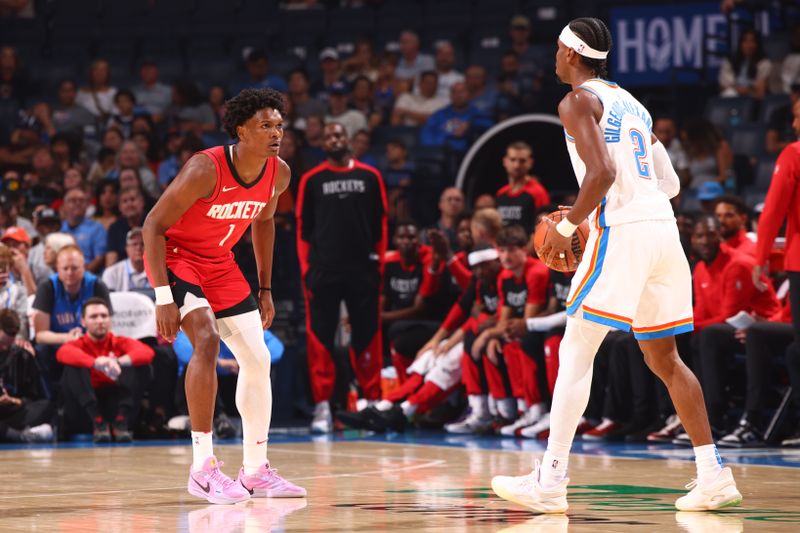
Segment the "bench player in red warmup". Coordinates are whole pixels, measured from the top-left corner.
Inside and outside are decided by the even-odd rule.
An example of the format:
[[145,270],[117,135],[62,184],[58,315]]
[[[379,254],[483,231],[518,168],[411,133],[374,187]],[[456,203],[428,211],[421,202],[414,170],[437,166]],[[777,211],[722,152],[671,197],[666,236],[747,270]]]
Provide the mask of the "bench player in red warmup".
[[[211,148],[193,155],[154,207],[144,223],[145,259],[148,276],[156,294],[156,319],[159,334],[172,341],[181,327],[195,348],[186,372],[186,394],[192,429],[193,459],[188,482],[189,493],[217,504],[235,503],[254,497],[305,497],[306,491],[279,476],[267,460],[267,443],[271,414],[270,356],[262,332],[271,325],[275,312],[271,294],[271,279],[275,228],[273,219],[279,195],[290,185],[290,167],[277,156],[283,135],[283,95],[270,89],[246,89],[226,103],[225,130],[239,143]],[[223,474],[213,453],[211,428],[217,386],[216,363],[221,339],[231,349],[239,365],[236,404],[243,420],[243,464],[236,481]],[[233,257],[232,248],[251,224],[260,287],[257,302]]]

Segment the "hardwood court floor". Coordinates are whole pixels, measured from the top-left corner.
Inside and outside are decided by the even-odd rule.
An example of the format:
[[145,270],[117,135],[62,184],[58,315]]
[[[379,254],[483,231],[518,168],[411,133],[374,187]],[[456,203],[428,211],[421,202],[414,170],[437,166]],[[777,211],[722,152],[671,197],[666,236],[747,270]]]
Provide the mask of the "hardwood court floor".
[[[88,531],[144,533],[176,531],[225,533],[266,531],[359,532],[413,531],[418,532],[577,532],[678,531],[723,533],[745,531],[769,532],[800,531],[800,468],[755,465],[733,465],[744,500],[744,507],[721,513],[676,513],[672,505],[694,473],[694,465],[686,460],[629,458],[606,455],[573,455],[570,467],[570,512],[565,516],[534,516],[521,508],[497,499],[488,487],[493,473],[515,474],[529,471],[533,455],[518,450],[486,449],[486,445],[458,447],[414,443],[411,437],[399,441],[359,439],[313,442],[306,438],[301,442],[271,443],[270,460],[286,477],[308,488],[309,498],[297,500],[255,500],[233,506],[211,506],[188,495],[185,488],[191,448],[183,445],[0,449],[0,532],[35,531],[58,532]],[[216,445],[225,472],[234,475],[242,458],[239,445]]]

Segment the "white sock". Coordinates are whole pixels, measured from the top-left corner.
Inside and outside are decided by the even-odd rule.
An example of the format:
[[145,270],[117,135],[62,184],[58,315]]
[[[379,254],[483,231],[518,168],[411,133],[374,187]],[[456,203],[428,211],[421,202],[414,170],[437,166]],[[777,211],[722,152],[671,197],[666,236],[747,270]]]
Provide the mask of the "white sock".
[[195,471],[202,469],[203,465],[207,458],[213,456],[212,436],[212,432],[207,432],[191,431],[192,446],[193,454],[193,462],[192,466]]
[[516,402],[514,398],[505,398],[496,400],[498,414],[502,417],[506,419],[513,420],[516,416]]
[[528,412],[531,419],[539,419],[547,412],[545,404],[540,402],[529,407]]
[[520,413],[524,413],[528,410],[528,406],[526,400],[522,398],[518,398],[517,401],[517,411]]
[[488,418],[490,414],[488,402],[488,397],[485,395],[468,395],[468,402],[473,414],[480,418]]
[[406,417],[412,416],[416,411],[418,406],[407,401],[405,401],[401,403],[401,408],[403,412]]
[[493,417],[498,415],[497,405],[497,402],[494,397],[490,396],[492,395],[487,395],[487,403],[489,414],[492,418]]
[[548,489],[562,482],[566,476],[568,464],[568,455],[558,456],[547,450],[544,455],[543,462],[541,466],[539,483],[543,488]]
[[722,461],[715,444],[709,444],[694,448],[698,483],[714,480],[722,469]]
[[221,337],[233,354],[239,364],[235,401],[242,420],[243,448],[243,466],[246,475],[253,475],[267,460],[267,443],[272,411],[272,396],[270,376],[270,353],[266,346],[259,311],[253,311],[243,314],[222,318],[217,321]]
[[247,475],[254,475],[265,462],[265,458],[267,457],[267,438],[262,441],[258,441],[254,443],[248,443],[247,441],[243,441],[243,463],[244,473]]
[[380,400],[380,401],[375,404],[374,404],[376,409],[380,411],[386,411],[390,410],[393,407],[394,403],[388,400]]

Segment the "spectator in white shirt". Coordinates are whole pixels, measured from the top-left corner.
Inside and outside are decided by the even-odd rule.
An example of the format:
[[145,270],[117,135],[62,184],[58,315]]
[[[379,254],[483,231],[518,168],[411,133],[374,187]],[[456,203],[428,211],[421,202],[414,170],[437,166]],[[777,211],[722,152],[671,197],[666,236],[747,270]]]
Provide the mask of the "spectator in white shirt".
[[152,288],[145,272],[143,256],[144,246],[141,227],[137,227],[130,230],[127,235],[126,244],[127,259],[118,262],[105,270],[102,277],[103,281],[111,291],[121,292],[138,289],[148,289]]
[[457,71],[453,68],[455,64],[455,51],[453,45],[448,41],[438,41],[435,46],[435,65],[438,76],[438,87],[436,97],[443,98],[450,104],[450,89],[453,84],[464,80],[464,74]]
[[139,71],[141,83],[133,87],[133,92],[136,98],[137,103],[149,114],[154,122],[160,122],[163,118],[164,113],[172,102],[172,90],[170,86],[159,81],[159,73],[157,65],[152,60],[146,60],[141,63],[140,72]]
[[434,59],[429,55],[420,53],[420,44],[418,35],[409,29],[400,33],[399,46],[401,56],[395,72],[396,79],[413,80],[418,78],[422,72],[435,69]]
[[671,162],[674,168],[679,175],[682,187],[688,187],[690,182],[691,177],[689,173],[689,162],[688,157],[678,137],[678,133],[676,123],[671,117],[664,116],[662,117],[657,117],[653,126],[653,132],[666,149]]
[[329,112],[325,119],[325,123],[334,122],[341,124],[346,129],[349,139],[359,131],[364,129],[368,129],[368,123],[364,114],[360,111],[353,109],[348,109],[349,89],[346,83],[341,81],[336,81],[329,88]]
[[392,125],[423,126],[432,113],[448,105],[450,100],[437,96],[438,77],[435,71],[426,71],[421,74],[419,84],[419,91],[415,93],[404,93],[396,101],[391,120]]
[[116,111],[114,104],[114,97],[118,89],[110,85],[110,67],[107,61],[103,59],[98,59],[91,63],[89,81],[88,86],[80,89],[75,100],[77,104],[82,106],[95,116],[99,118],[104,122]]

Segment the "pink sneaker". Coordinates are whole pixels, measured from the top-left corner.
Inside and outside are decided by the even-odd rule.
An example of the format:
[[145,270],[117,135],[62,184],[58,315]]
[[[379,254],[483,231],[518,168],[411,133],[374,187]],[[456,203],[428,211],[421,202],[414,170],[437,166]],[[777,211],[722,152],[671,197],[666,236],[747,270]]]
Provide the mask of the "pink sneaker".
[[204,463],[203,468],[197,471],[190,467],[190,474],[187,486],[188,492],[193,495],[215,504],[231,504],[248,500],[250,495],[243,487],[221,472],[220,467],[222,463],[217,461],[215,457],[211,455]]
[[270,467],[269,461],[261,466],[255,474],[251,475],[246,475],[242,466],[239,472],[238,480],[241,486],[253,497],[282,498],[304,498],[307,494],[306,490],[286,480],[279,475],[276,469]]

